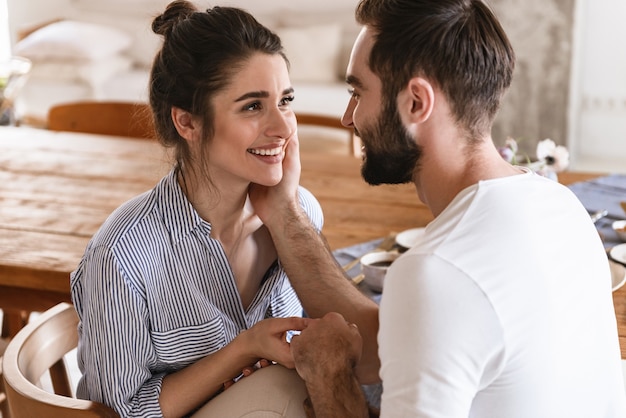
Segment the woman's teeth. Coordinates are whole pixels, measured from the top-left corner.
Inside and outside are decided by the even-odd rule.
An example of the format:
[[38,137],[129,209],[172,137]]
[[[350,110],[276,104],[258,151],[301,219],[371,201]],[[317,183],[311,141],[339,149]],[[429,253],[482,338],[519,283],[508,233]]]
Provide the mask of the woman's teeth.
[[277,147],[279,148],[267,149],[248,149],[247,151],[250,153],[257,155],[268,156],[272,156],[280,154],[282,151],[282,147]]

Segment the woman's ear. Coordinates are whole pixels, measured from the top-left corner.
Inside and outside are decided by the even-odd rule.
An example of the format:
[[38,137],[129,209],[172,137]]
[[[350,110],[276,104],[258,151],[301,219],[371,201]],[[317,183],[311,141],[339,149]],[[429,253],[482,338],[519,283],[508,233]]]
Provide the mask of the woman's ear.
[[191,141],[199,137],[200,130],[198,125],[192,115],[188,112],[180,108],[176,107],[171,107],[171,117],[175,127],[181,137],[185,138],[186,140]]
[[426,121],[433,112],[435,96],[433,87],[431,83],[422,77],[415,77],[408,81],[406,89],[399,94],[399,109],[403,115],[402,117],[407,119],[408,123],[420,123]]

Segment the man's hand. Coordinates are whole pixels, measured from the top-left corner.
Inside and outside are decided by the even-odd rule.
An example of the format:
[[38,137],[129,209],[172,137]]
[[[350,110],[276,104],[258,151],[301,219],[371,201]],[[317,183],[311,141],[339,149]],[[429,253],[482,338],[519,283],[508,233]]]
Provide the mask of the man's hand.
[[342,315],[332,312],[327,314],[321,319],[311,320],[308,325],[299,336],[293,336],[291,343],[291,350],[295,363],[296,369],[301,377],[306,381],[312,383],[319,379],[329,379],[338,374],[350,373],[360,359],[362,347],[362,339],[356,325],[347,322]]
[[362,339],[356,325],[347,322],[342,315],[332,312],[327,314],[322,319],[311,320],[299,336],[293,336],[291,343],[291,349],[298,373],[305,381],[310,398],[310,405],[305,405],[307,416],[320,418],[341,416],[347,418],[364,418],[369,417],[368,406],[354,372],[354,368],[360,359],[362,348]]

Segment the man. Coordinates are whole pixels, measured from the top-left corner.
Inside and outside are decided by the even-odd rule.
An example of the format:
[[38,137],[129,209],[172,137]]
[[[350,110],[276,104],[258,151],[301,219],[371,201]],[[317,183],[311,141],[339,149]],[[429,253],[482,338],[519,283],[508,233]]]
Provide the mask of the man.
[[378,368],[374,335],[378,333],[379,375],[383,382],[382,417],[463,417],[552,418],[625,417],[626,406],[607,259],[599,237],[583,206],[566,187],[502,160],[489,134],[502,97],[511,82],[515,56],[505,33],[488,7],[480,0],[361,0],[355,15],[363,28],[354,45],[346,77],[354,91],[342,121],[360,135],[364,146],[363,178],[371,184],[414,182],[420,200],[428,206],[436,218],[426,227],[424,241],[401,256],[389,269],[379,313],[351,288],[300,210],[294,197],[299,166],[293,155],[295,146],[287,150],[285,179],[277,189],[252,189],[254,204],[268,227],[290,278],[311,317],[318,317],[290,343],[298,372],[304,378],[317,417],[361,417],[369,414],[358,383],[372,380]]

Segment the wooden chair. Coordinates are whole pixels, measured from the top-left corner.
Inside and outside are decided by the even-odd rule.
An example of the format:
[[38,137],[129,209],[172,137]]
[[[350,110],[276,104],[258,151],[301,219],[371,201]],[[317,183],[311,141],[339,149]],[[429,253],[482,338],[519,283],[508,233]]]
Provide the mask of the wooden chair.
[[360,147],[361,147],[359,138],[355,136],[353,128],[342,126],[341,119],[336,117],[325,115],[305,113],[296,113],[296,116],[299,126],[304,125],[316,126],[317,127],[341,130],[345,132],[347,139],[347,152],[351,155],[360,156]]
[[5,418],[9,418],[10,414],[8,404],[4,387],[4,380],[2,376],[3,375],[2,370],[2,357],[6,348],[8,344],[8,340],[0,338],[0,417]]
[[143,103],[101,101],[84,101],[56,105],[50,108],[47,117],[47,128],[56,131],[68,131],[140,138],[155,138],[155,134],[151,111],[148,104]]
[[[67,418],[90,417],[120,417],[114,410],[100,403],[73,398],[70,382],[65,366],[64,355],[77,346],[78,338],[77,329],[78,317],[72,305],[65,303],[60,303],[42,314],[27,325],[9,342],[3,360],[3,367],[6,393],[12,418],[41,417],[63,417]],[[46,392],[38,384],[47,370],[50,374],[50,378],[55,393]]]

